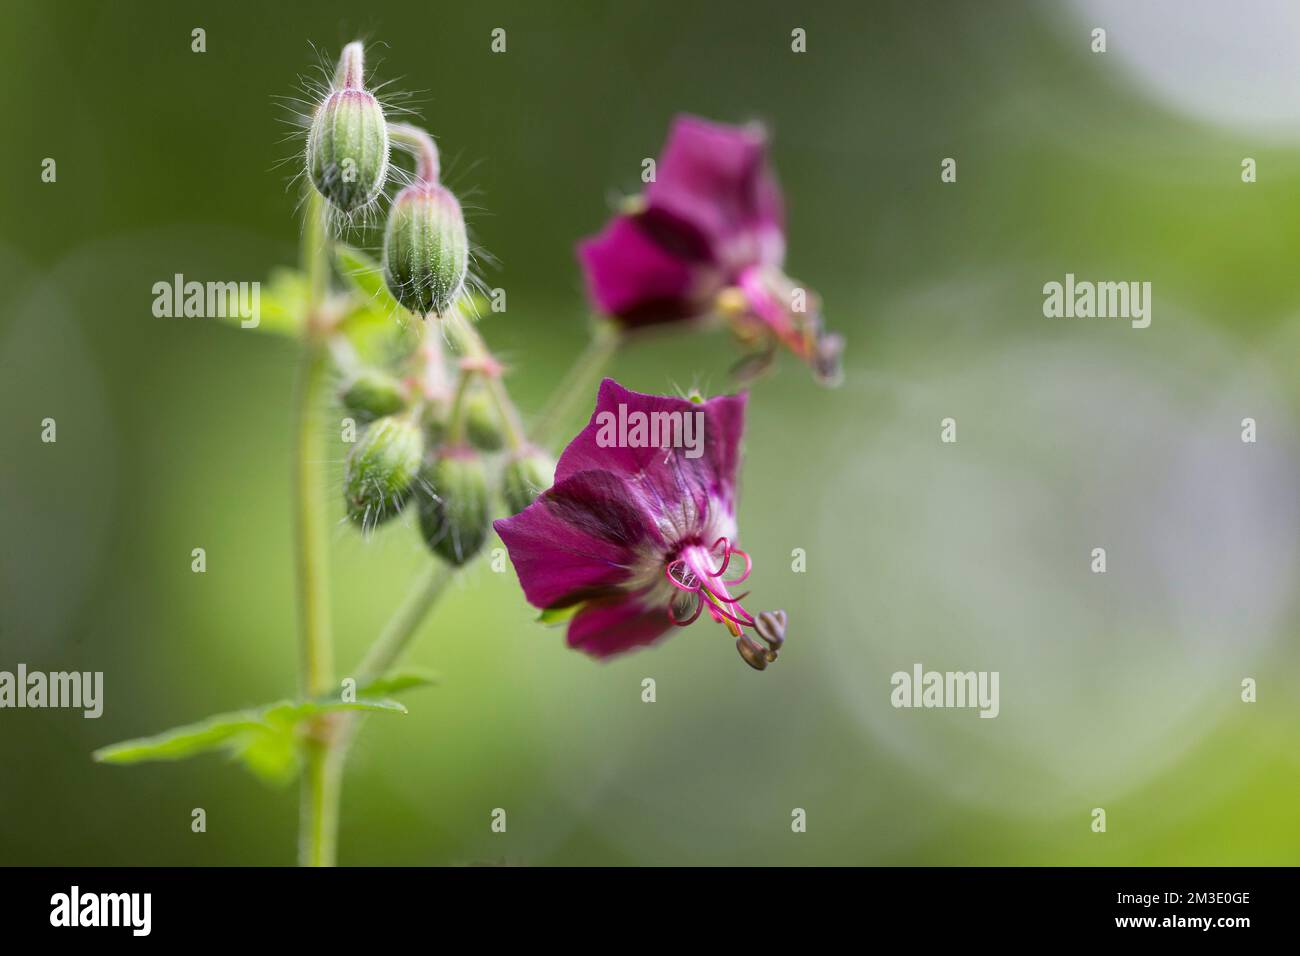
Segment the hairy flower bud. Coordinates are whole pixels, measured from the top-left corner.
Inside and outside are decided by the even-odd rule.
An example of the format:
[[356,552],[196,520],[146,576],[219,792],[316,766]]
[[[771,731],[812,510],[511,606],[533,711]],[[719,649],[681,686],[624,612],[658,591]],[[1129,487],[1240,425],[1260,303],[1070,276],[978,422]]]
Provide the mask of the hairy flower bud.
[[465,425],[467,437],[474,446],[485,451],[498,451],[504,446],[504,431],[496,408],[490,396],[482,391],[476,391],[466,400],[465,411]]
[[506,463],[502,475],[501,493],[507,507],[512,515],[517,514],[529,506],[539,495],[553,484],[556,465],[554,459],[542,451],[530,448],[511,457]]
[[479,454],[467,445],[443,448],[422,473],[423,480],[418,483],[417,498],[420,527],[427,544],[435,553],[454,565],[464,564],[478,552],[487,538],[490,518],[486,470]]
[[348,457],[345,475],[345,501],[349,519],[368,531],[400,512],[410,492],[411,486],[419,470],[423,451],[423,439],[421,429],[407,418],[389,416],[378,419],[369,426]]
[[410,311],[419,315],[444,314],[461,294],[468,269],[469,243],[464,219],[459,202],[450,191],[435,183],[421,182],[404,188],[394,200],[387,222],[383,253],[385,281],[394,298]]
[[399,412],[405,409],[408,400],[406,391],[401,381],[389,374],[378,369],[368,368],[357,372],[347,384],[341,396],[344,406],[364,422]]
[[307,141],[307,171],[314,186],[331,204],[345,213],[351,213],[377,199],[383,189],[389,166],[389,137],[383,109],[374,96],[363,88],[361,44],[353,43],[344,49],[331,92],[318,107],[312,121]]

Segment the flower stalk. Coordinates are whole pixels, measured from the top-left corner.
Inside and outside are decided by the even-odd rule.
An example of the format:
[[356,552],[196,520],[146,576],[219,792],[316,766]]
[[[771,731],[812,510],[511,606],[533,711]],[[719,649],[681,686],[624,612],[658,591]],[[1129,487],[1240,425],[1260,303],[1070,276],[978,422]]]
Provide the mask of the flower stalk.
[[[312,697],[326,693],[332,681],[332,641],[329,600],[325,458],[320,441],[330,382],[330,355],[321,320],[328,288],[328,251],[323,198],[314,191],[309,195],[302,239],[302,262],[309,292],[305,304],[303,352],[295,401],[295,446],[293,468],[297,604],[301,667],[300,683],[304,696]],[[337,830],[338,768],[332,766],[326,746],[312,740],[306,750],[306,770],[301,783],[299,857],[305,865],[328,865],[333,862],[333,833]]]
[[507,446],[513,451],[519,451],[527,447],[528,441],[522,418],[512,400],[502,379],[502,367],[491,353],[474,324],[457,307],[445,319],[448,334],[458,350],[478,373],[482,375],[486,387],[504,427]]
[[584,350],[573,363],[533,421],[530,434],[539,446],[545,447],[553,440],[556,430],[570,415],[579,402],[590,395],[605,369],[625,340],[625,336],[613,322],[600,321],[592,327],[591,336]]

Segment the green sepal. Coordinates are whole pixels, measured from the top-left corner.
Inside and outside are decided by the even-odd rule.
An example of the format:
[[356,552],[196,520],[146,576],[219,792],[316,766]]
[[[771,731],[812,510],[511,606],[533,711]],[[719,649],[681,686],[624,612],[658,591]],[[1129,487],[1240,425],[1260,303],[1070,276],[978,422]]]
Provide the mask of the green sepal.
[[547,608],[541,611],[536,619],[537,622],[547,626],[557,626],[566,623],[580,611],[583,604],[579,602],[568,606]]

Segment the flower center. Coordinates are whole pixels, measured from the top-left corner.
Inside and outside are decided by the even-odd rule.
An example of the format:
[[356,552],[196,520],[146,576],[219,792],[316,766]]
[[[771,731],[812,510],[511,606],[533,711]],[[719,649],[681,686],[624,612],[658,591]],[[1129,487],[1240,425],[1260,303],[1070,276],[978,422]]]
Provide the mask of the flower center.
[[[744,583],[752,569],[752,560],[747,552],[734,547],[727,537],[719,537],[709,548],[697,543],[684,546],[665,565],[666,578],[681,593],[669,606],[669,617],[678,627],[692,624],[706,609],[715,622],[722,623],[736,639],[737,648],[743,659],[753,667],[761,670],[774,661],[784,640],[785,616],[783,611],[762,613],[756,618],[740,604],[749,592],[732,596],[728,587]],[[767,643],[766,648],[744,629],[754,630]]]

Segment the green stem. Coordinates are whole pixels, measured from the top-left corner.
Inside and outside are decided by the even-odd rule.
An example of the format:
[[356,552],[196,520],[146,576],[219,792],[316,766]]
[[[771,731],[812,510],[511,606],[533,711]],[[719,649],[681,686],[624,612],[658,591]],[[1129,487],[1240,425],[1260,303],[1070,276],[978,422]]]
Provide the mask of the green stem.
[[[323,200],[313,191],[309,199],[302,243],[303,268],[308,278],[303,355],[297,384],[293,484],[295,527],[296,577],[301,667],[300,683],[304,696],[318,696],[329,691],[332,680],[332,644],[329,606],[325,456],[321,443],[329,381],[329,350],[321,330],[321,312],[328,289],[328,265]],[[338,800],[338,768],[331,769],[329,755],[320,744],[310,743],[307,750],[307,772],[303,774],[299,842],[300,862],[321,865],[332,864]]]
[[363,660],[358,667],[358,684],[383,674],[396,664],[432,608],[456,575],[457,569],[435,558],[420,576]]
[[[521,451],[529,445],[521,418],[499,374],[485,374],[483,376],[489,394],[503,423],[508,447],[513,451]],[[448,333],[462,354],[483,364],[485,368],[494,367],[499,368],[474,324],[456,309],[445,318]]]
[[455,446],[464,442],[466,403],[470,387],[475,377],[474,373],[464,369],[461,374],[454,393],[448,417],[447,440],[450,445]]
[[416,166],[415,175],[417,180],[436,185],[440,175],[440,166],[439,151],[431,135],[420,127],[404,123],[388,123],[387,128],[391,143],[408,151],[416,158]]
[[[386,673],[398,662],[432,609],[460,569],[435,559],[425,569],[357,668],[357,681],[358,687]],[[358,714],[347,714],[340,722],[338,735],[334,738],[332,755],[336,756],[341,769],[362,717]]]
[[579,400],[588,399],[594,403],[592,386],[622,342],[624,336],[612,323],[603,323],[596,326],[586,347],[573,364],[532,423],[530,433],[537,446],[545,447],[550,441],[556,428],[566,420]]
[[325,484],[323,453],[318,437],[323,425],[320,419],[329,380],[329,355],[320,342],[308,342],[305,347],[298,385],[294,480],[297,580],[301,666],[300,684],[304,696],[315,696],[327,691],[332,680],[331,628],[329,619],[327,534],[324,498]]
[[344,756],[342,748],[320,740],[310,739],[305,744],[305,764],[300,804],[299,864],[303,866],[330,867],[335,865],[337,856],[338,813],[341,794],[341,779]]

